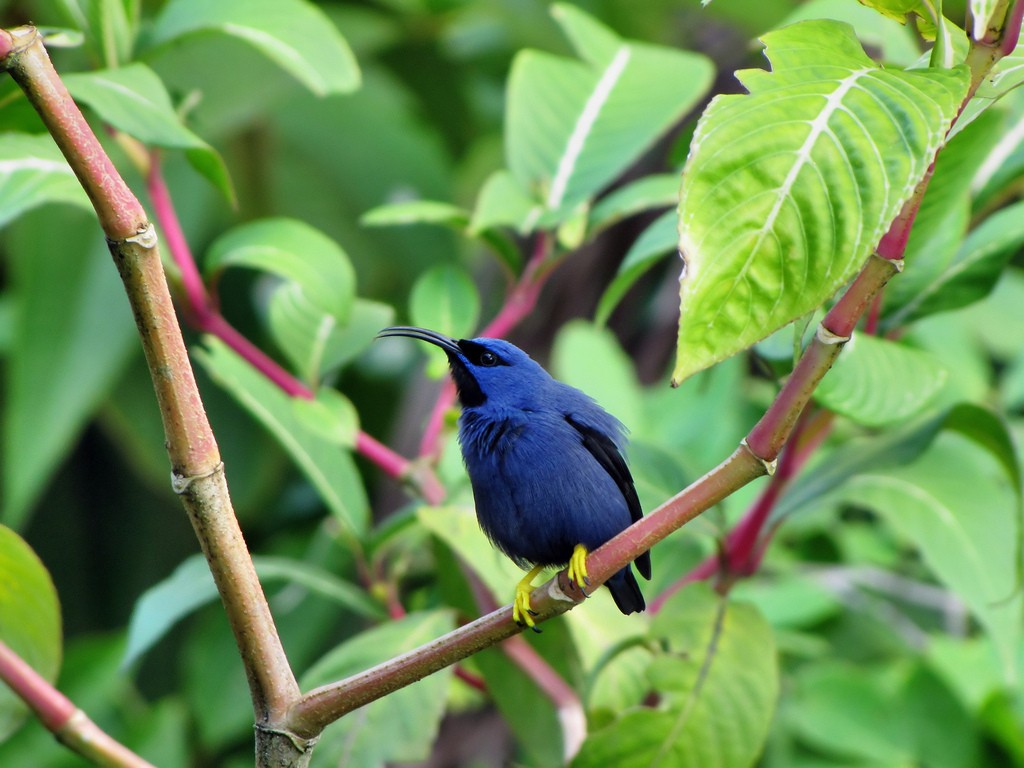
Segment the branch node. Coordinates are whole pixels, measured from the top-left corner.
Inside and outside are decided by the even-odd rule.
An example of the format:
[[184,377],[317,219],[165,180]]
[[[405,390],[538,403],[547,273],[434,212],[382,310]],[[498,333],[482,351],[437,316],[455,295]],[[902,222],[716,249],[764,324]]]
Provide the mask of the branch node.
[[12,29],[0,30],[0,71],[12,68],[15,64],[18,56],[24,51],[33,46],[40,37],[38,30],[33,26],[23,26]]
[[320,735],[313,736],[309,738],[303,738],[292,732],[286,729],[276,728],[266,725],[257,722],[254,727],[258,735],[281,736],[287,739],[294,747],[299,754],[306,754],[314,748],[319,740]]
[[219,462],[208,471],[200,474],[186,476],[175,472],[171,472],[171,486],[174,493],[178,495],[182,495],[186,493],[194,482],[210,477],[218,473],[223,471],[224,466],[223,462]]
[[845,335],[840,335],[835,333],[830,330],[823,323],[818,325],[815,336],[819,342],[826,346],[837,345],[843,345],[850,341],[851,336]]
[[[563,589],[562,584],[562,579],[565,578],[568,583],[568,578],[563,570],[554,578],[549,581],[547,587],[547,594],[553,599],[557,601],[577,604],[583,601],[574,597]],[[583,600],[590,596],[577,587],[576,588],[583,596]]]
[[740,445],[755,459],[763,466],[768,476],[774,475],[778,464],[778,458],[769,460],[762,457],[755,453],[748,443],[746,438],[744,438],[740,441]]
[[147,222],[138,228],[136,235],[130,237],[124,238],[123,242],[136,244],[148,250],[155,248],[159,242],[155,228],[152,223]]

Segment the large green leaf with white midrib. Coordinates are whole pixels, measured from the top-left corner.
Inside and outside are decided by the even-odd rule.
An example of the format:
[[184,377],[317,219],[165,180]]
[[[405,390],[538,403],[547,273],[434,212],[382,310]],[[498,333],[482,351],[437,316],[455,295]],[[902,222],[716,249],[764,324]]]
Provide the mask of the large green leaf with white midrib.
[[[519,189],[532,197],[534,209],[516,223],[522,230],[551,225],[569,218],[576,207],[593,197],[640,156],[643,151],[690,110],[712,82],[713,68],[707,58],[690,52],[624,40],[574,6],[558,4],[552,7],[552,14],[583,61],[579,61],[532,50],[521,51],[514,60],[509,79],[505,133],[508,168]],[[478,214],[474,219],[479,227],[484,224]]]
[[700,120],[685,169],[680,204],[680,249],[686,262],[680,288],[681,318],[674,382],[745,348],[826,301],[859,270],[927,170],[968,88],[967,68],[902,71],[878,68],[862,49],[849,26],[829,21],[808,21],[767,34],[763,39],[773,71],[746,70],[736,74],[750,93],[716,97]]

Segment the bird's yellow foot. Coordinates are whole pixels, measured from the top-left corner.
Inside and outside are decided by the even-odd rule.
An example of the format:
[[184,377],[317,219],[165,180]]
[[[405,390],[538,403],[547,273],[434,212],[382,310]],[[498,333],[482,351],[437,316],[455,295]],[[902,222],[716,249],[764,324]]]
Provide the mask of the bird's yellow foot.
[[590,596],[585,588],[590,583],[587,570],[586,559],[588,555],[588,549],[582,544],[577,544],[570,559],[567,570],[567,576],[570,582],[578,586],[585,596]]
[[517,583],[513,605],[513,619],[519,626],[526,626],[535,632],[540,633],[540,629],[536,627],[533,617],[538,614],[531,607],[530,597],[533,590],[533,580],[545,567],[539,565],[530,570],[528,574]]

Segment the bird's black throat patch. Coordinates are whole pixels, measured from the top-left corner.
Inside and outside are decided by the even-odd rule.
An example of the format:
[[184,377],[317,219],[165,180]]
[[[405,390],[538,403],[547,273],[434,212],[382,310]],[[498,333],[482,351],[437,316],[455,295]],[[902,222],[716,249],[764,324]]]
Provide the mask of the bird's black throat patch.
[[449,364],[460,402],[464,408],[472,408],[482,405],[487,399],[476,379],[461,359],[453,353],[448,353]]

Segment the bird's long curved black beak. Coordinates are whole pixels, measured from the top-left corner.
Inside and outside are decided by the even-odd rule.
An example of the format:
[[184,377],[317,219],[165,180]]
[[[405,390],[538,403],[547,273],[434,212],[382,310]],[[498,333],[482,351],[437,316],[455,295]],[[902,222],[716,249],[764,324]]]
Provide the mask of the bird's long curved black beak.
[[400,336],[408,337],[428,342],[439,347],[449,353],[457,356],[462,354],[457,341],[452,338],[428,329],[412,326],[394,326],[383,329],[377,334],[376,339],[380,338]]

